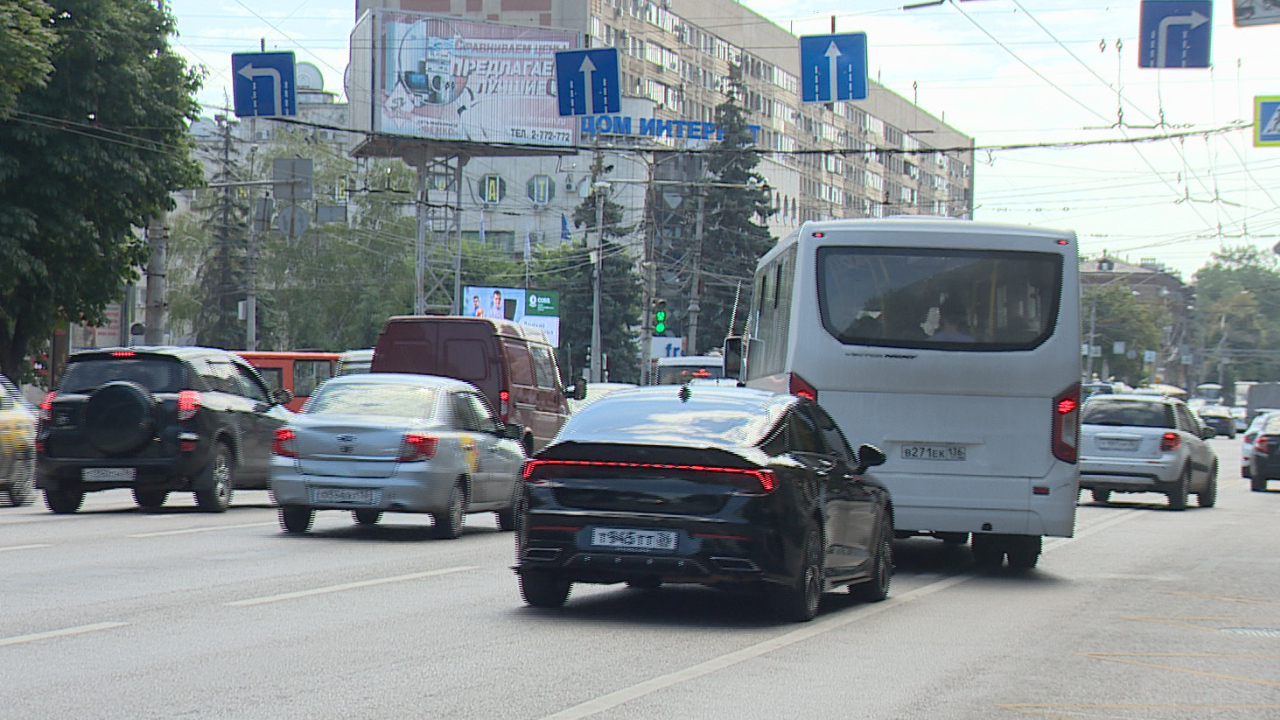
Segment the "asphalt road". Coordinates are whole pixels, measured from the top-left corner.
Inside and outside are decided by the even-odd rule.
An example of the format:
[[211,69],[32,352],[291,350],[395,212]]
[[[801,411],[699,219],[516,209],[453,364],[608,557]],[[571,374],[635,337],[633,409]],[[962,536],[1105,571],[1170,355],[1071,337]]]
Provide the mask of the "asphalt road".
[[562,611],[540,611],[522,606],[512,571],[512,534],[497,531],[491,514],[469,516],[467,534],[455,541],[432,540],[426,517],[389,514],[378,528],[357,528],[346,513],[322,512],[310,536],[284,536],[264,492],[240,492],[227,514],[199,514],[188,497],[174,497],[161,513],[139,512],[125,491],[92,494],[76,516],[54,516],[41,505],[0,509],[0,649],[0,718],[522,718],[807,718],[1106,719],[1280,718],[1280,481],[1268,493],[1253,493],[1238,475],[1238,440],[1214,440],[1222,462],[1218,507],[1169,512],[1161,495],[1120,495],[1110,506],[1081,501],[1075,538],[1050,540],[1034,573],[977,573],[967,550],[924,539],[896,543],[898,567],[889,601],[859,605],[840,593],[826,596],[819,619],[807,624],[778,623],[757,598],[686,587],[647,591],[578,585]]

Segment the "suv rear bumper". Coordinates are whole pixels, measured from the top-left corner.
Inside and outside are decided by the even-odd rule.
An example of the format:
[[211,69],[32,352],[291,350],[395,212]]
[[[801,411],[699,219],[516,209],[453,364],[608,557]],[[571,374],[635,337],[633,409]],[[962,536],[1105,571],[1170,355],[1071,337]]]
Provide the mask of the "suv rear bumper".
[[[84,458],[66,459],[50,458],[44,455],[38,457],[36,487],[42,489],[54,489],[68,487],[78,487],[86,492],[119,488],[149,488],[172,491],[193,489],[197,478],[210,462],[212,455],[210,445],[204,444],[193,451],[183,452],[173,457],[151,458],[88,459]],[[133,479],[100,481],[84,479],[84,470],[100,468],[131,468],[135,470]]]

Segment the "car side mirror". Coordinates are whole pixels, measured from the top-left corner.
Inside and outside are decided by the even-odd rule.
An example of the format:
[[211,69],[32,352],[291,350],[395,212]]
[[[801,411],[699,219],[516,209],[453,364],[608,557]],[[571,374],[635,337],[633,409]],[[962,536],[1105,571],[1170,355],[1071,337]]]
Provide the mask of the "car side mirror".
[[585,400],[587,393],[587,388],[585,378],[579,378],[572,387],[571,397],[576,400]]
[[283,388],[278,388],[272,391],[271,396],[272,402],[277,405],[286,405],[295,398],[294,397],[293,393],[287,389]]
[[1217,436],[1217,431],[1213,427],[1205,426],[1201,426],[1201,435],[1202,439],[1211,439]]
[[873,445],[867,444],[863,444],[858,449],[856,455],[856,465],[855,474],[862,475],[868,468],[883,465],[886,460],[886,456],[880,449]]
[[743,358],[742,353],[742,336],[726,336],[723,345],[722,355],[724,367],[723,368],[725,377],[736,379],[740,379],[742,375]]

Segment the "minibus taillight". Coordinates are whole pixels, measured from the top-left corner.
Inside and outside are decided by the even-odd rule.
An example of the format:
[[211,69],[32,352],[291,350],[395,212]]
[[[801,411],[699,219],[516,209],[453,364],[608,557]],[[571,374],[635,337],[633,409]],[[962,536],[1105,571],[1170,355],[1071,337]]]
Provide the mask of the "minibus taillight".
[[50,422],[52,418],[52,411],[53,401],[56,395],[56,392],[48,392],[44,398],[40,406],[39,419],[43,422]]
[[183,390],[178,394],[177,416],[178,420],[183,421],[192,419],[202,406],[202,397],[200,391],[190,390]]
[[1162,435],[1160,448],[1162,452],[1168,452],[1177,449],[1181,444],[1181,438],[1177,433],[1171,432],[1167,432]]
[[295,441],[297,436],[297,432],[294,428],[279,428],[275,431],[272,444],[272,454],[283,457],[288,457],[297,458],[297,453]]
[[510,396],[509,391],[504,390],[499,393],[500,407],[500,418],[504,424],[509,422],[509,404]]
[[1078,458],[1080,418],[1080,383],[1075,383],[1053,399],[1052,410],[1052,451],[1055,458],[1068,463],[1076,463]]
[[806,398],[815,401],[817,400],[817,390],[810,384],[797,374],[793,372],[789,376],[789,391],[791,394]]
[[438,447],[438,438],[417,433],[405,433],[402,443],[401,453],[397,461],[404,462],[415,462],[430,459],[435,453]]

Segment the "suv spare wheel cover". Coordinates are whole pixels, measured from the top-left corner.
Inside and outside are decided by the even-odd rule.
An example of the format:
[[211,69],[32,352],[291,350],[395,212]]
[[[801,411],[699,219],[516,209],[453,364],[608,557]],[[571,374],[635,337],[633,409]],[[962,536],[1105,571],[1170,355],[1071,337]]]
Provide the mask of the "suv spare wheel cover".
[[153,437],[153,412],[154,400],[150,392],[136,383],[125,381],[117,381],[105,384],[95,391],[85,406],[84,427],[88,439],[96,447],[107,454],[123,454],[137,449]]

